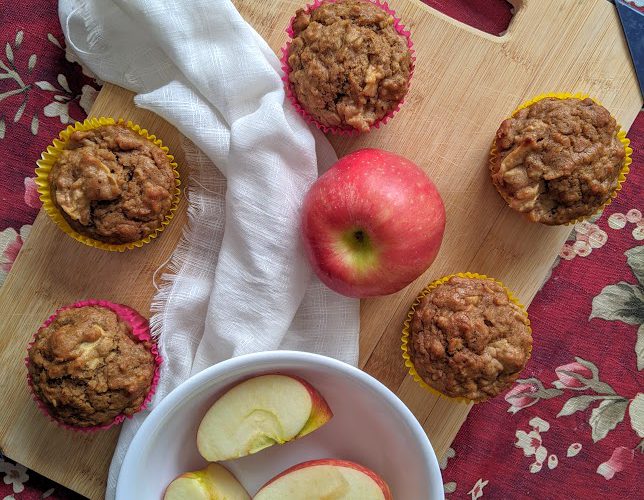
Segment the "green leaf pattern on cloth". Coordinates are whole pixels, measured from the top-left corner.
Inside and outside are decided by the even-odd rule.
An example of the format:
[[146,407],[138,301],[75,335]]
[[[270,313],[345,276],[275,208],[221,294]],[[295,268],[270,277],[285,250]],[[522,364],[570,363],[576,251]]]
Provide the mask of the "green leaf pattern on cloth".
[[644,246],[637,246],[623,253],[627,258],[627,263],[637,280],[637,284],[622,282],[604,287],[600,294],[593,298],[591,315],[589,319],[597,318],[620,321],[633,325],[639,325],[635,350],[638,371],[644,369]]
[[639,283],[640,287],[644,287],[644,246],[639,246],[631,249],[625,252],[625,254],[627,257],[627,262],[633,273],[637,279]]
[[618,400],[604,400],[597,408],[593,409],[589,420],[592,430],[592,437],[594,442],[601,440],[622,421],[623,421],[628,404],[628,400],[623,398]]
[[[570,398],[564,405],[560,411],[557,415],[557,417],[566,416],[571,415],[579,411],[583,411],[587,409],[593,402],[604,399],[605,401],[605,396],[582,395]],[[618,396],[616,396],[617,399],[621,400],[625,399]]]
[[637,367],[638,371],[644,369],[644,324],[641,324],[638,330],[636,343],[635,347],[635,351],[637,358]]
[[609,320],[618,320],[632,325],[644,323],[644,292],[641,286],[637,285],[633,285],[625,282],[620,282],[614,285],[609,285],[604,288],[600,294],[593,299],[593,308],[589,319],[598,318]]
[[631,423],[631,426],[640,438],[644,438],[644,393],[638,393],[636,397],[631,401],[629,408],[629,415]]

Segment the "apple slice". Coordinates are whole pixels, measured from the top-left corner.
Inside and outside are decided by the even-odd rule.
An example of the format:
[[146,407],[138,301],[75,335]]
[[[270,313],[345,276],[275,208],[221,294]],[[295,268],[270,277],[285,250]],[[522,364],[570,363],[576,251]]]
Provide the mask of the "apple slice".
[[212,463],[203,469],[185,473],[173,480],[167,488],[164,496],[164,500],[250,500],[250,496],[236,478],[224,467],[218,464]]
[[353,462],[334,459],[321,459],[301,463],[286,470],[271,480],[258,491],[253,500],[392,500],[392,495],[385,481],[374,472],[363,466]]
[[281,444],[306,435],[326,423],[332,416],[332,412],[321,394],[307,382],[297,377],[286,375],[274,374],[254,377],[233,387],[217,400],[202,419],[197,434],[197,447],[202,456],[209,461],[220,461],[238,458],[254,453],[275,444]]

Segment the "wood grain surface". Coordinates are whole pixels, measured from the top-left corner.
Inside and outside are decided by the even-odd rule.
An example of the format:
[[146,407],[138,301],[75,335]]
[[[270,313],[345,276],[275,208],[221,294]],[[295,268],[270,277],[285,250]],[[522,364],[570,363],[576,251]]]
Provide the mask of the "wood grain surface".
[[[499,37],[488,35],[453,20],[415,0],[391,0],[391,5],[412,31],[417,60],[410,93],[398,115],[383,128],[357,138],[330,138],[339,156],[363,147],[377,147],[400,153],[422,166],[438,186],[447,207],[447,228],[439,257],[424,275],[398,294],[361,302],[360,367],[380,379],[400,396],[422,423],[439,457],[447,450],[471,407],[426,393],[406,373],[401,360],[400,329],[410,304],[426,283],[446,274],[469,270],[498,277],[528,305],[539,288],[570,228],[533,225],[506,207],[489,180],[486,163],[488,148],[498,125],[519,103],[541,93],[554,91],[587,92],[600,100],[627,129],[643,104],[614,7],[606,0],[527,0],[515,2],[517,11],[506,35]],[[85,298],[101,298],[129,304],[147,315],[154,290],[152,273],[170,257],[186,221],[184,198],[176,217],[160,238],[149,245],[120,255],[86,247],[64,235],[41,210],[12,270],[0,292],[0,382],[3,404],[0,414],[0,448],[7,456],[91,498],[102,498],[110,460],[119,430],[83,435],[58,428],[39,413],[27,392],[23,360],[27,343],[35,330],[58,306]],[[188,171],[180,146],[181,136],[172,126],[153,114],[134,107],[131,92],[105,84],[90,115],[121,117],[135,121],[163,139],[177,158],[184,181]],[[277,53],[285,41],[284,28],[302,1],[287,0],[271,2],[236,0],[235,5]]]

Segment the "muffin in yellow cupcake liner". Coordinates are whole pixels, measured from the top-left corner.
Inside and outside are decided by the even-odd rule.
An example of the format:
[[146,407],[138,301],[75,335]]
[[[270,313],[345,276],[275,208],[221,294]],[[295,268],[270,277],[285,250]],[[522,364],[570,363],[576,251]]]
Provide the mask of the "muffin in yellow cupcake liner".
[[[408,370],[410,376],[422,387],[434,395],[462,403],[466,404],[478,402],[466,398],[449,396],[432,387],[424,381],[418,373],[414,366],[410,356],[408,347],[410,334],[410,326],[415,312],[422,299],[432,290],[445,283],[454,277],[477,279],[493,281],[502,287],[507,294],[510,301],[516,305],[524,312],[528,322],[528,328],[531,334],[530,321],[525,307],[507,287],[500,281],[485,275],[474,273],[467,272],[448,275],[432,282],[423,289],[412,304],[403,325],[402,334],[401,338],[404,363]],[[530,357],[532,348],[528,354],[528,358]]]
[[[562,225],[573,225],[584,220],[588,220],[596,214],[605,209],[617,195],[626,179],[626,177],[630,171],[629,167],[632,162],[632,149],[630,146],[630,141],[626,136],[626,132],[617,121],[617,123],[620,129],[617,135],[618,139],[624,147],[625,155],[623,165],[618,177],[618,184],[604,204],[594,212],[588,215],[579,217]],[[568,93],[558,92],[556,93],[547,93],[541,94],[525,102],[516,108],[508,118],[515,116],[521,110],[526,108],[539,101],[547,98],[568,99],[572,98],[582,100],[588,98],[592,99],[597,105],[604,106],[601,102],[585,93]],[[496,142],[493,138],[489,156],[489,162],[490,170],[497,157]]]
[[[122,119],[116,120],[112,118],[102,117],[98,118],[89,118],[82,122],[77,122],[59,133],[59,137],[54,139],[37,162],[36,175],[35,180],[40,199],[43,203],[43,208],[60,229],[73,238],[86,245],[109,251],[122,252],[133,248],[142,246],[158,236],[171,221],[177,209],[181,192],[179,188],[181,184],[176,162],[166,146],[163,146],[162,141],[138,125]],[[170,162],[175,178],[175,187],[171,207],[160,227],[140,240],[121,244],[112,244],[93,239],[78,232],[72,228],[56,206],[51,195],[49,179],[49,175],[53,167],[63,150],[73,132],[81,130],[90,130],[105,125],[113,125],[122,124],[133,131],[157,145],[166,155]]]

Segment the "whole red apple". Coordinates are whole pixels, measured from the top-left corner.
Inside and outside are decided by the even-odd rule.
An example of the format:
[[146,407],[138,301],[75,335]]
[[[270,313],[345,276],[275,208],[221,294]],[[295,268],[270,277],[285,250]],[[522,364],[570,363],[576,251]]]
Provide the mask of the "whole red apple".
[[363,149],[343,157],[314,183],[304,199],[302,213],[302,230],[305,250],[316,274],[328,287],[341,294],[354,297],[366,297],[390,294],[402,289],[425,271],[434,260],[440,248],[445,226],[445,209],[441,198],[435,186],[421,169],[409,160],[389,152],[376,149]]

